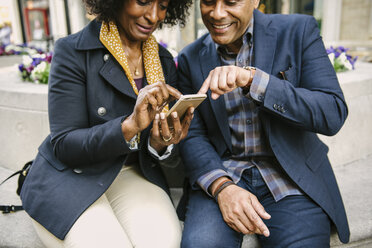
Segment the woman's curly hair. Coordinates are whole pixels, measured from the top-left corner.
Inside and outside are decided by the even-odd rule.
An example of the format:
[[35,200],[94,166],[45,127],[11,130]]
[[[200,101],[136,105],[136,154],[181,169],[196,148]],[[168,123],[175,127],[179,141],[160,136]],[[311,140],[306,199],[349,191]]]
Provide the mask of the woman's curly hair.
[[[123,4],[125,0],[83,0],[87,9],[88,13],[96,16],[98,20],[106,22],[112,21],[116,22],[119,18],[120,11],[122,10]],[[182,27],[185,26],[189,8],[192,4],[192,0],[170,0],[167,10],[166,16],[162,24],[168,24],[172,26],[178,24]]]

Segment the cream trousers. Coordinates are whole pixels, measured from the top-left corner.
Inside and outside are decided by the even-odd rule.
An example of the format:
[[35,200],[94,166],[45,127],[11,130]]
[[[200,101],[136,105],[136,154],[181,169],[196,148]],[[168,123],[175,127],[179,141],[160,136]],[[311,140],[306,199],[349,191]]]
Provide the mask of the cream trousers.
[[118,247],[123,248],[176,248],[180,247],[181,235],[181,226],[169,196],[159,187],[149,182],[139,173],[136,167],[127,166],[122,169],[117,177],[107,191],[81,215],[69,231],[64,240],[58,239],[37,222],[33,220],[33,224],[40,238],[46,247],[55,248],[59,247],[68,248],[98,248],[107,247],[114,248]]

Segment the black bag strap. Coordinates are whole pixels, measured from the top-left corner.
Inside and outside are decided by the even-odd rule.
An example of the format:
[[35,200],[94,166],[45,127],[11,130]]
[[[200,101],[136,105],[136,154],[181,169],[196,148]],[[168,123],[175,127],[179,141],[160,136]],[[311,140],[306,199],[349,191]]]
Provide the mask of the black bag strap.
[[21,170],[20,170],[14,173],[0,183],[0,186],[11,178],[17,175],[18,174],[22,173],[23,169]]
[[5,214],[9,213],[23,210],[23,209],[22,205],[0,205],[0,212],[1,210],[3,214]]
[[[18,211],[23,210],[23,209],[22,205],[0,205],[0,212],[1,210],[3,214],[5,214]],[[21,168],[23,169],[17,171],[4,180],[0,183],[0,186],[10,179],[11,178],[15,176],[24,172],[25,168]],[[27,168],[28,170],[28,167]]]

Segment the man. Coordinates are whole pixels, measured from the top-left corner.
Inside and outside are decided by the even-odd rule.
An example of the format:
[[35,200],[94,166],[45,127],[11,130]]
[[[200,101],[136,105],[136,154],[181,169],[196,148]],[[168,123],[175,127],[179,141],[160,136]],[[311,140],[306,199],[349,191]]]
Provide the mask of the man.
[[341,128],[347,116],[347,107],[335,73],[326,53],[315,19],[305,15],[265,15],[256,10],[260,0],[200,0],[201,16],[209,32],[182,51],[178,57],[179,69],[179,88],[184,94],[207,93],[209,97],[197,109],[187,137],[181,144],[181,152],[185,165],[186,175],[189,179],[188,202],[183,236],[182,247],[241,247],[243,234],[257,234],[261,247],[330,247],[331,225],[336,226],[341,242],[349,242],[349,230],[344,208],[337,184],[327,156],[328,148],[318,138],[316,134],[333,135]]

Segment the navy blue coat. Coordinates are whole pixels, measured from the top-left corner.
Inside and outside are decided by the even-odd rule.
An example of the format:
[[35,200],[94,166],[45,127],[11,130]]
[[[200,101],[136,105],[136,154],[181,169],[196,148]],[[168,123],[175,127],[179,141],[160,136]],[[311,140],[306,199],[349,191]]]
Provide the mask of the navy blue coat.
[[[255,10],[254,15],[254,56],[253,65],[269,74],[270,78],[265,96],[258,109],[263,128],[271,148],[282,168],[297,185],[318,204],[322,207],[336,226],[341,242],[347,242],[349,238],[349,229],[343,204],[333,171],[327,157],[328,147],[320,141],[316,134],[333,135],[341,128],[347,116],[347,107],[335,73],[325,50],[316,21],[313,17],[301,15],[265,15]],[[198,189],[196,182],[199,177],[206,173],[216,169],[224,169],[221,161],[232,153],[231,137],[224,99],[212,100],[209,91],[207,100],[198,107],[187,138],[181,142],[180,150],[183,158],[187,176],[194,190]],[[210,35],[205,35],[182,51],[178,57],[179,67],[179,89],[184,93],[194,93],[198,91],[211,70],[222,65]],[[280,77],[281,70],[285,73],[286,80]]]
[[[121,130],[121,120],[132,113],[137,97],[122,68],[99,40],[100,22],[93,21],[80,32],[56,41],[50,76],[48,101],[49,119],[51,133],[39,148],[39,152],[25,181],[21,193],[21,197],[24,208],[28,214],[57,237],[63,239],[81,213],[101,196],[114,180],[131,151],[126,143]],[[169,193],[167,183],[160,167],[160,163],[149,154],[146,146],[151,125],[141,133],[139,157],[139,166],[144,176],[150,181],[159,186]],[[177,79],[176,68],[172,57],[167,50],[159,45],[159,53],[166,82],[173,85]],[[166,163],[171,163],[177,160],[173,153]]]

